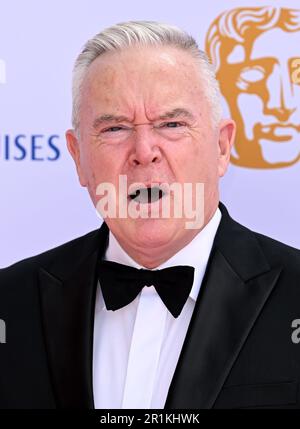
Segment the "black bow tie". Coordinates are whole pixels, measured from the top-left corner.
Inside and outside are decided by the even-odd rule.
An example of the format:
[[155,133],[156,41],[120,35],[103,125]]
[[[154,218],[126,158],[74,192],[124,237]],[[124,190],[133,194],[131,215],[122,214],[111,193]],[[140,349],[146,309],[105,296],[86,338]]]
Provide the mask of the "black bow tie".
[[194,277],[194,268],[190,266],[175,266],[163,269],[157,270],[139,269],[125,265],[110,261],[100,261],[99,266],[99,279],[105,304],[108,310],[116,310],[125,306],[135,299],[144,286],[154,286],[161,299],[175,318],[179,316],[192,288]]

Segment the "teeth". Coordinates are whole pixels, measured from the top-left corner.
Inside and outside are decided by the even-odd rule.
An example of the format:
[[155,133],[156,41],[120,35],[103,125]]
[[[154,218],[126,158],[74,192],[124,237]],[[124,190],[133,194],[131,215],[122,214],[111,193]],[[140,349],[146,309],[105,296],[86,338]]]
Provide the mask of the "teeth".
[[163,197],[164,193],[159,187],[153,187],[151,188],[142,188],[138,189],[135,193],[130,194],[130,198],[135,200],[135,201],[143,204],[146,203],[150,203],[154,202]]

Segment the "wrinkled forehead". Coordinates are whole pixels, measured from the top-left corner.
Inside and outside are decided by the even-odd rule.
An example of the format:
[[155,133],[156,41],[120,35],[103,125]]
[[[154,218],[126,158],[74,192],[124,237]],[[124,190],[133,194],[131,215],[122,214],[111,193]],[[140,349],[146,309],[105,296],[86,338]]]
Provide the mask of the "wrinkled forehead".
[[145,47],[141,49],[127,49],[123,51],[106,53],[99,57],[90,65],[82,87],[83,102],[91,104],[94,102],[98,105],[103,105],[129,109],[131,106],[144,103],[148,110],[154,109],[161,104],[166,105],[179,100],[193,104],[199,104],[199,100],[206,100],[206,90],[201,78],[201,71],[199,65],[190,53],[171,47]]
[[[133,46],[135,47],[126,48],[117,51],[107,52],[99,56],[92,62],[87,71],[85,80],[90,83],[99,80],[111,85],[117,79],[129,79],[142,81],[146,78],[150,78],[154,79],[159,75],[161,79],[172,77],[177,78],[184,78],[188,79],[200,77],[199,69],[199,65],[190,53],[175,47],[167,46],[160,47],[154,46]],[[173,83],[169,81],[170,85]]]

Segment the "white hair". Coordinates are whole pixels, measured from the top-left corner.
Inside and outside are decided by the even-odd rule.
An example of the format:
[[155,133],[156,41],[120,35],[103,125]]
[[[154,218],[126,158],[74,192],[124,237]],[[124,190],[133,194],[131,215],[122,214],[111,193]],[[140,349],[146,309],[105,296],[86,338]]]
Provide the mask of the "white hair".
[[201,76],[203,80],[205,92],[207,99],[210,104],[213,124],[218,124],[222,116],[222,111],[219,84],[215,76],[215,72],[214,68],[205,52],[199,49],[197,44],[194,38],[182,30],[174,26],[162,23],[150,21],[131,21],[116,24],[102,31],[96,35],[85,44],[82,51],[77,58],[73,70],[72,97],[73,95],[72,124],[76,131],[79,127],[79,115],[82,84],[86,75],[89,66],[96,58],[106,52],[116,51],[128,48],[134,45],[153,46],[172,46],[190,53],[200,63]]

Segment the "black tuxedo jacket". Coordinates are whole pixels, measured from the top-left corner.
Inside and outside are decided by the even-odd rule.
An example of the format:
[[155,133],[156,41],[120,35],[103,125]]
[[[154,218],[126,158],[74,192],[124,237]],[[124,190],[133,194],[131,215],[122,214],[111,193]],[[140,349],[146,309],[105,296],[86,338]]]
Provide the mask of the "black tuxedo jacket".
[[[216,235],[203,282],[176,369],[170,387],[165,405],[165,409],[238,408],[300,408],[299,382],[300,372],[300,345],[292,341],[292,321],[300,318],[300,251],[245,228],[230,217],[225,207],[220,203],[222,219]],[[92,354],[95,293],[97,284],[96,263],[104,253],[108,242],[108,227],[104,222],[100,229],[39,255],[17,263],[0,271],[0,318],[6,322],[6,343],[0,345],[0,408],[93,408],[92,373]]]

